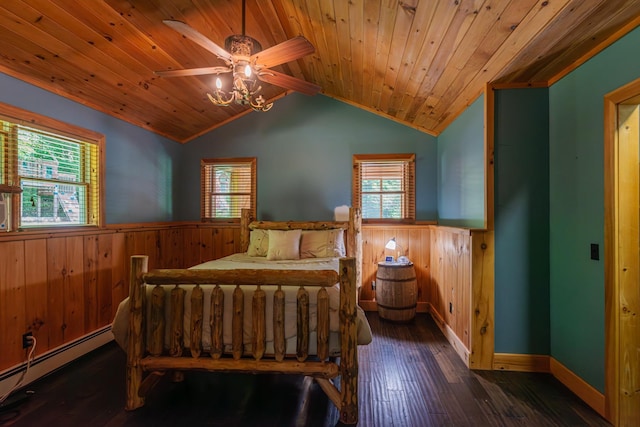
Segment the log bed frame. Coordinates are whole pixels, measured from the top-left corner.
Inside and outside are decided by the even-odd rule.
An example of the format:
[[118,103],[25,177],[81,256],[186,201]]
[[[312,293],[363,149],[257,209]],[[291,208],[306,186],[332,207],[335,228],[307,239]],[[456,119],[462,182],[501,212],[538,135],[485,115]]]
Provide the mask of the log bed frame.
[[[251,373],[273,373],[296,374],[313,377],[338,409],[341,424],[358,424],[357,298],[362,260],[361,231],[361,218],[359,210],[351,208],[348,222],[294,222],[250,221],[249,211],[243,211],[241,219],[241,247],[244,252],[248,248],[250,230],[259,228],[284,230],[293,229],[314,230],[345,229],[347,258],[340,258],[339,273],[332,270],[305,271],[299,270],[204,270],[170,269],[147,271],[148,256],[136,255],[131,257],[130,286],[130,309],[126,377],[127,397],[125,410],[134,410],[144,405],[146,395],[167,372],[171,372],[175,381],[181,381],[185,370]],[[297,287],[297,342],[295,355],[285,354],[284,322],[284,298],[283,286]],[[339,330],[341,353],[339,359],[329,357],[328,350],[329,329],[329,300],[326,288],[340,282]],[[224,296],[218,284],[234,285],[231,354],[224,354],[222,320]],[[278,289],[274,295],[274,355],[265,355],[265,295],[261,285],[277,285]],[[240,286],[248,286],[255,290],[252,302],[253,331],[252,352],[248,355],[243,348],[244,293]],[[208,352],[202,350],[203,292],[200,285],[214,286],[211,296],[211,348]],[[317,289],[317,355],[309,359],[309,292],[307,288]],[[191,349],[183,349],[182,341],[183,333],[184,289],[180,288],[181,284],[195,285],[191,297]],[[170,329],[170,342],[165,344],[164,290],[161,285],[176,285],[171,292],[171,318],[165,322]],[[148,303],[145,290],[146,285],[154,286]],[[340,389],[331,380],[340,375]],[[146,322],[146,310],[150,310],[150,323]]]

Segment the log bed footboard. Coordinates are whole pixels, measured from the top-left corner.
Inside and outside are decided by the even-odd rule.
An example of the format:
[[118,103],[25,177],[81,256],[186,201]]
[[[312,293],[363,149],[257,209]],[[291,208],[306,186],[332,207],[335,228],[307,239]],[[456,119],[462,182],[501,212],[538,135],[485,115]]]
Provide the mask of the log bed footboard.
[[[155,270],[147,273],[148,256],[131,256],[129,333],[127,347],[127,393],[126,410],[133,410],[144,405],[146,394],[165,373],[192,370],[223,372],[298,374],[313,377],[339,411],[341,424],[354,424],[358,423],[358,392],[356,262],[355,258],[340,258],[339,273],[331,270],[312,271],[290,270]],[[284,318],[284,285],[297,287],[297,343],[295,356],[285,355]],[[329,298],[325,288],[340,282],[339,324],[340,350],[339,365],[329,358]],[[244,294],[242,286],[251,286],[255,289],[252,302],[252,331],[251,354],[246,353],[243,342]],[[317,290],[317,355],[309,358],[309,290]],[[190,348],[183,351],[182,340],[185,290],[179,287],[183,285],[196,285],[191,293]],[[226,354],[223,342],[222,315],[225,302],[233,305],[231,353]],[[273,319],[266,319],[265,312],[266,300],[262,285],[276,285],[279,289],[274,293]],[[210,319],[203,319],[203,294],[200,285],[212,285]],[[273,321],[274,354],[265,355],[265,321]],[[203,349],[201,340],[204,320],[211,323],[211,349]],[[176,285],[171,291],[170,319],[165,322],[165,291],[162,285]],[[234,285],[233,300],[226,302],[218,284]],[[146,301],[145,286],[153,286],[150,301]],[[164,343],[165,328],[170,328],[170,343]],[[340,375],[339,390],[331,380]],[[146,310],[150,310],[148,323]]]

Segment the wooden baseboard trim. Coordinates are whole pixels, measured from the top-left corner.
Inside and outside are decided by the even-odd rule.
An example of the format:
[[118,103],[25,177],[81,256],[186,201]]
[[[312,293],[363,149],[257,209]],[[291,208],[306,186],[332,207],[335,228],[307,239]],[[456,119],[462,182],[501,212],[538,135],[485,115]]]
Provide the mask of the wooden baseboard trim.
[[494,353],[493,368],[495,370],[515,371],[524,372],[536,372],[549,373],[550,371],[549,355],[510,354],[506,353]]
[[527,372],[531,372],[550,373],[577,396],[604,418],[605,418],[605,396],[559,362],[550,356],[544,355],[510,354],[502,353],[494,353],[493,370],[501,370]]
[[424,302],[417,302],[416,311],[416,312],[421,313],[428,313],[429,311],[428,303]]
[[429,312],[436,323],[448,341],[454,349],[458,355],[468,368],[469,366],[469,360],[470,352],[462,342],[451,328],[445,322],[443,318],[432,305],[429,304]]
[[605,396],[578,376],[552,357],[550,357],[550,373],[563,384],[604,418],[605,418]]
[[[364,311],[377,311],[377,304],[375,300],[359,300],[358,303]],[[428,303],[424,302],[417,302],[416,311],[418,313],[429,313]]]
[[376,301],[372,300],[360,300],[359,299],[358,304],[364,311],[377,311],[377,305]]

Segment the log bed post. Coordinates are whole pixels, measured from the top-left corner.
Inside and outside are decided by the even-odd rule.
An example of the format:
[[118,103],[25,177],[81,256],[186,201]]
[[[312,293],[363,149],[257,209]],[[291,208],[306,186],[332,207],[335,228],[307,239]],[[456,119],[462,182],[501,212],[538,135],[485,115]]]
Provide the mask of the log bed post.
[[340,421],[344,424],[357,424],[358,420],[358,368],[357,345],[357,330],[356,289],[357,285],[356,278],[356,260],[352,258],[341,258],[339,270],[340,278],[340,328],[341,346],[340,361],[341,383],[340,396],[341,394]]
[[247,252],[250,242],[250,232],[249,225],[252,220],[251,215],[251,210],[246,208],[241,210],[240,227],[240,244],[241,248],[240,252]]
[[148,270],[148,256],[135,255],[131,257],[130,274],[130,290],[129,294],[130,302],[129,331],[127,347],[127,358],[126,379],[127,393],[126,410],[134,410],[144,405],[145,401],[144,397],[139,396],[139,389],[142,382],[143,373],[143,369],[140,363],[143,356],[145,345],[144,327],[145,299],[145,287],[142,275]]
[[363,256],[361,232],[362,232],[362,218],[360,208],[349,208],[349,220],[347,232],[347,240],[346,244],[347,248],[347,256],[355,258],[356,273],[355,282],[357,291],[356,296],[359,299],[360,290],[362,286],[362,270]]

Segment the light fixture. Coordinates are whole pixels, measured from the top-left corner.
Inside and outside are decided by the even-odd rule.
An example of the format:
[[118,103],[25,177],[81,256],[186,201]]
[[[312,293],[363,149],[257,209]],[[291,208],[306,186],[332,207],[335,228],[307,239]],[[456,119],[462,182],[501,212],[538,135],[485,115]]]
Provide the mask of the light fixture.
[[162,22],[216,56],[225,65],[186,69],[156,71],[155,74],[166,77],[174,77],[208,75],[214,75],[214,84],[211,92],[206,95],[215,106],[229,106],[233,103],[249,107],[256,111],[269,111],[272,107],[274,102],[268,102],[261,93],[262,89],[261,82],[309,95],[315,95],[321,90],[320,86],[277,71],[270,68],[299,59],[315,52],[315,48],[307,39],[300,35],[269,47],[265,51],[257,40],[245,34],[246,0],[242,0],[242,33],[231,35],[225,39],[225,48],[219,47],[216,43],[182,21],[166,19]]
[[[211,94],[207,94],[210,101],[217,106],[228,106],[233,102],[243,105],[249,105],[254,111],[268,111],[273,105],[273,103],[267,103],[263,96],[259,94],[262,88],[255,76],[247,56],[247,60],[240,60],[234,65],[232,81],[232,87],[228,90],[223,89],[223,83],[219,75],[216,76],[215,85],[215,91]],[[231,37],[237,38],[241,36],[236,35]],[[258,43],[255,39],[253,43]]]
[[395,236],[386,243],[385,248],[391,250],[397,250],[397,262],[403,264],[407,264],[410,262],[408,258],[407,257],[403,255],[402,256],[399,254],[403,253],[401,245],[397,243]]
[[223,89],[223,84],[219,74],[216,77],[215,84],[216,88],[213,94],[206,93],[209,99],[213,104],[219,106],[229,106],[233,101],[237,104],[246,105],[250,106],[254,111],[268,111],[273,105],[273,103],[267,103],[263,96],[259,94],[262,88],[253,70],[250,60],[251,56],[262,51],[262,47],[260,43],[252,37],[245,35],[245,3],[243,0],[242,9],[242,34],[235,34],[230,36],[225,39],[225,50],[231,54],[235,59],[233,66],[232,76],[232,87],[228,89]]

